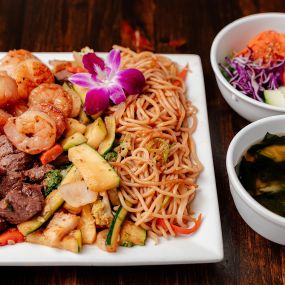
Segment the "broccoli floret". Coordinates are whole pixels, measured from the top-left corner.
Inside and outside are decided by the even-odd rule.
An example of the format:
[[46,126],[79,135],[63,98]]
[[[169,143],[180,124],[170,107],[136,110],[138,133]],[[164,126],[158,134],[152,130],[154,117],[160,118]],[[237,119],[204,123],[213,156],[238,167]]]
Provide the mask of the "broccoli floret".
[[118,155],[117,152],[113,151],[108,152],[105,156],[104,155],[105,160],[110,161],[115,161]]
[[44,189],[43,193],[45,197],[49,195],[53,190],[57,188],[57,187],[60,183],[62,180],[62,175],[60,170],[56,169],[54,170],[52,170],[46,173],[43,183],[44,187]]

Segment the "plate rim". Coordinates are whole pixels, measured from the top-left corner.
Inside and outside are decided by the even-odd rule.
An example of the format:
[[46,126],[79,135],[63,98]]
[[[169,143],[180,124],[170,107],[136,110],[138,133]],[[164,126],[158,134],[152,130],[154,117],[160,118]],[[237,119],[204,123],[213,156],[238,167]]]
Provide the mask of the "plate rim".
[[[49,250],[43,250],[51,253],[48,255],[54,255],[54,261],[45,261],[41,259],[37,260],[16,261],[14,260],[2,260],[0,254],[0,266],[73,266],[71,265],[82,266],[90,265],[93,266],[130,266],[153,265],[187,264],[215,263],[223,260],[224,256],[223,242],[221,224],[220,214],[217,191],[214,167],[210,133],[207,107],[205,85],[202,65],[200,56],[195,54],[168,54],[158,53],[165,56],[166,56],[175,61],[174,57],[185,59],[185,61],[190,61],[190,59],[196,61],[197,65],[196,67],[199,73],[200,87],[201,94],[200,94],[203,105],[203,120],[204,128],[206,131],[206,137],[208,144],[208,153],[210,157],[210,162],[208,166],[211,173],[211,182],[213,182],[212,188],[213,186],[214,205],[217,217],[217,223],[215,226],[217,232],[216,243],[216,249],[209,251],[209,257],[193,258],[167,259],[166,261],[163,257],[159,259],[153,260],[149,259],[148,261],[144,260],[132,260],[120,262],[110,262],[108,258],[104,261],[95,262],[93,261],[80,260],[80,254],[77,255],[78,258],[73,258],[69,259],[70,254],[74,255],[73,253],[65,252],[63,253],[67,256],[65,261],[57,261],[57,253],[61,256],[62,250],[47,248]],[[41,58],[44,57],[48,57],[52,56],[59,57],[64,55],[70,57],[72,53],[70,52],[34,52],[32,53]],[[18,247],[26,247],[27,243],[14,245],[15,249]],[[33,248],[42,248],[43,246],[32,244],[33,245],[27,244]],[[190,87],[187,80],[187,89],[188,87],[187,95],[191,100],[191,95],[189,96],[189,91]],[[106,56],[107,53],[103,52],[97,52],[102,56]],[[0,52],[0,57],[6,54],[6,52]],[[8,249],[6,254],[9,254]]]

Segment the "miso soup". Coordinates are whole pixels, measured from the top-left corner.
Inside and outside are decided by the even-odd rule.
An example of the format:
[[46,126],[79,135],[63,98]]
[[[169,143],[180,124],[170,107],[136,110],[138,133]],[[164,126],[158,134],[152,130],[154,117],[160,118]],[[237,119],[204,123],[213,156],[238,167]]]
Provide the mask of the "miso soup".
[[251,146],[242,157],[240,162],[236,167],[237,174],[241,183],[251,196],[262,205],[273,212],[284,217],[285,217],[285,136],[280,136],[267,133],[262,141]]

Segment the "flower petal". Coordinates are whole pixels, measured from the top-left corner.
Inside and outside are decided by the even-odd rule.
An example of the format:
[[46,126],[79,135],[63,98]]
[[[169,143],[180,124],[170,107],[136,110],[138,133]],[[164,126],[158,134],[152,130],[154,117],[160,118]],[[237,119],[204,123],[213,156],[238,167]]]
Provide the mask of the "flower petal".
[[144,76],[141,71],[138,70],[133,68],[129,68],[118,72],[115,79],[121,86],[121,87],[125,89],[127,93],[132,94],[137,94],[141,92],[143,88],[145,83],[145,79]]
[[95,66],[99,66],[101,70],[104,70],[105,66],[105,64],[103,60],[94,53],[88,53],[84,55],[82,61],[84,66],[88,71],[88,72],[92,74],[96,74],[97,73],[95,67]]
[[119,85],[115,85],[115,84],[108,87],[109,90],[110,98],[113,102],[115,104],[119,104],[125,101],[126,100],[126,96],[124,91]]
[[98,87],[100,88],[95,88],[90,90],[86,93],[84,109],[84,111],[91,115],[95,114],[107,108],[109,104],[109,92],[108,88],[104,87]]
[[89,89],[93,88],[95,84],[94,85],[94,80],[92,79],[92,75],[89,73],[76,73],[68,78],[69,81],[74,84],[81,86],[85,88],[89,88]]
[[116,72],[119,68],[121,60],[120,50],[116,49],[112,49],[109,53],[107,57],[107,66],[111,68],[112,71]]

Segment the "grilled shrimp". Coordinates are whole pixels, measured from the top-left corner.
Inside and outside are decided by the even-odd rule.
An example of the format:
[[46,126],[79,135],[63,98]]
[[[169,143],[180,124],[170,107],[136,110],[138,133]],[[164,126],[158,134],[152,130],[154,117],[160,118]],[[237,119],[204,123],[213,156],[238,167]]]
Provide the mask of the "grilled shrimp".
[[48,103],[53,105],[62,112],[65,117],[70,117],[72,110],[73,106],[72,105],[72,100],[69,94],[59,85],[50,83],[51,84],[45,83],[39,86],[32,91],[29,97],[28,105],[31,106],[37,105],[43,103]]
[[66,119],[61,111],[59,110],[51,104],[47,103],[42,103],[40,104],[31,106],[30,109],[30,110],[34,111],[38,111],[46,113],[51,119],[53,119],[56,125],[56,130],[57,128],[56,135],[56,139],[58,139],[63,133],[67,126]]
[[45,82],[50,83],[54,82],[54,78],[52,73],[49,68],[31,53],[25,50],[11,50],[0,62],[0,71],[4,71],[15,80],[18,86],[18,94],[20,98],[25,99],[27,98],[32,89]]
[[46,114],[42,112],[36,111],[28,111],[17,117],[10,117],[4,127],[4,131],[6,135],[16,148],[20,150],[29,154],[37,154],[50,148],[53,146],[56,140],[56,126],[54,121]]
[[18,86],[18,91],[19,95],[22,99],[26,99],[29,95],[32,90],[38,86],[43,83],[50,83],[54,82],[54,77],[52,73],[48,67],[38,60],[32,58],[21,62],[17,65],[12,74],[9,75],[14,78]]
[[0,69],[1,71],[5,71],[9,74],[12,74],[17,65],[21,62],[27,60],[25,59],[29,59],[33,58],[36,59],[36,57],[30,52],[23,49],[18,49],[20,50],[10,50],[5,57],[3,57],[0,61]]
[[0,74],[0,108],[5,106],[8,104],[12,104],[19,100],[19,95],[18,93],[16,81],[12,78],[3,72],[1,73]]

